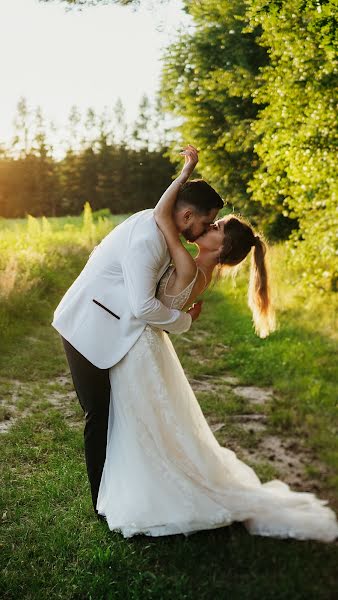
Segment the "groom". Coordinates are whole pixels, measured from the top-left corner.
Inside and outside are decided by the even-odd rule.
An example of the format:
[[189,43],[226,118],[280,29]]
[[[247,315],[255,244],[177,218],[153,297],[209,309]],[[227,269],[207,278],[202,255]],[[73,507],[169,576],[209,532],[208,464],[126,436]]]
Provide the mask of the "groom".
[[[106,453],[107,432],[110,396],[109,369],[123,358],[135,343],[147,324],[174,333],[183,333],[189,329],[193,320],[197,319],[201,309],[198,303],[185,312],[168,308],[155,297],[157,284],[170,263],[169,252],[163,235],[157,226],[153,214],[153,209],[147,209],[134,214],[111,231],[93,251],[82,271],[68,290],[55,310],[52,325],[61,335],[76,393],[85,415],[84,443],[86,464],[94,509],[97,515],[96,504]],[[190,165],[173,184],[180,185],[174,212],[174,218],[177,229],[188,241],[192,242],[209,229],[224,202],[211,186],[202,180],[186,181],[194,168]]]

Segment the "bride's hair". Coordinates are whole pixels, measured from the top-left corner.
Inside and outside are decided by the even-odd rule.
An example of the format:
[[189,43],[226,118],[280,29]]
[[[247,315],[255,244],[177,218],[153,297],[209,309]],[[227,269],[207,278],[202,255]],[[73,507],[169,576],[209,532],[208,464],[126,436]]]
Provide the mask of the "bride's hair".
[[275,316],[271,301],[271,296],[269,282],[268,266],[266,260],[267,244],[263,239],[261,235],[255,235],[252,227],[249,222],[240,215],[234,215],[232,214],[225,218],[224,233],[225,233],[224,244],[219,259],[220,266],[225,265],[234,267],[240,264],[246,257],[252,248],[249,288],[248,289],[248,304],[251,310],[256,333],[262,338],[267,337],[270,333],[276,329]]

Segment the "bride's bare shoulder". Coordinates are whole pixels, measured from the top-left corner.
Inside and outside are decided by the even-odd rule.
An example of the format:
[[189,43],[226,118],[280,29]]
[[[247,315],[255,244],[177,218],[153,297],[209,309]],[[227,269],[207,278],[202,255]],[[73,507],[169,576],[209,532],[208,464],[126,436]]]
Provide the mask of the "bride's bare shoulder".
[[193,281],[196,276],[197,272],[197,266],[194,260],[191,257],[191,260],[182,262],[178,265],[174,265],[168,284],[167,288],[175,293],[179,293],[189,285]]

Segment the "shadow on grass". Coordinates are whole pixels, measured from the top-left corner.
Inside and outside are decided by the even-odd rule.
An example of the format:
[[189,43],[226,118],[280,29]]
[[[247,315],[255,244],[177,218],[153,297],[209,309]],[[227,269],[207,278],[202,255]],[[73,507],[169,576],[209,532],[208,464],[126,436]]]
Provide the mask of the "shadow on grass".
[[338,545],[288,539],[281,540],[249,535],[241,523],[213,530],[199,532],[186,537],[179,535],[154,538],[139,536],[126,540],[118,533],[110,532],[106,524],[96,520],[89,501],[89,492],[82,453],[82,433],[68,429],[60,415],[52,410],[47,414],[38,414],[17,425],[2,442],[2,451],[5,464],[1,512],[3,516],[2,541],[2,597],[10,600],[55,598],[70,599],[172,599],[177,598],[219,600],[226,598],[237,599],[327,599],[334,598],[336,565],[338,554]]

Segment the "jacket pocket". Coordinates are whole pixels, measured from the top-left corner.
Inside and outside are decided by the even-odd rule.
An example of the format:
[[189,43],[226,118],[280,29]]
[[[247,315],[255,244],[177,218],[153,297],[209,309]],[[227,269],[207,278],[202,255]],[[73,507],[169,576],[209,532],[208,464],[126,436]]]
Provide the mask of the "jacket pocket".
[[119,320],[121,318],[109,309],[103,305],[98,301],[96,299],[92,299],[94,303],[106,311],[114,317]]

